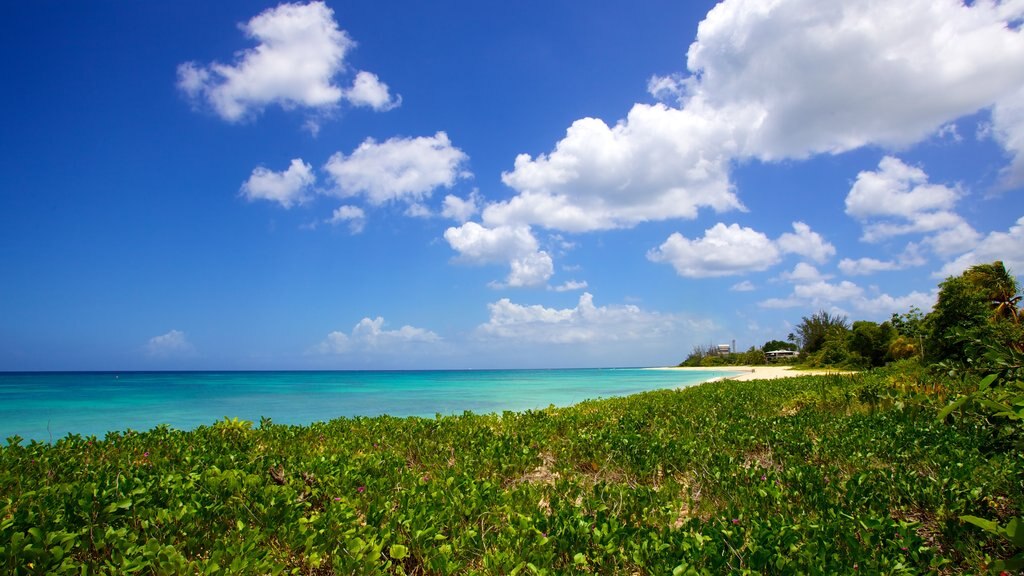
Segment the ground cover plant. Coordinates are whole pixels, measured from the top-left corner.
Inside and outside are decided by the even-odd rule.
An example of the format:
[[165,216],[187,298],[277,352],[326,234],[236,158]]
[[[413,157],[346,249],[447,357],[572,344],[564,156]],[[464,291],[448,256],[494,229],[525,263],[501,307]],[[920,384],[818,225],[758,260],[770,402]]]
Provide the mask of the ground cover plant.
[[948,401],[978,387],[970,378],[934,376],[910,361],[897,366],[854,376],[810,376],[774,381],[723,382],[520,413],[455,415],[430,419],[384,417],[344,419],[302,427],[229,420],[186,432],[161,427],[145,432],[112,433],[101,439],[69,436],[52,444],[11,439],[0,450],[0,571],[13,574],[127,573],[477,574],[984,573],[1018,553],[1007,531],[1024,504],[1020,445],[991,414],[964,406],[939,414]]

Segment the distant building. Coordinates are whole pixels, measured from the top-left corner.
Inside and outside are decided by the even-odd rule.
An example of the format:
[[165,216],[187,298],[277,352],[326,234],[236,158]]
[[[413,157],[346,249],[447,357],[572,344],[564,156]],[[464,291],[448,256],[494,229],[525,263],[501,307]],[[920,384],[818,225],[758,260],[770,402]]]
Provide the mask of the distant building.
[[719,344],[717,347],[717,353],[720,355],[726,355],[732,353],[732,348],[730,344]]
[[765,353],[766,358],[770,361],[776,361],[780,359],[786,359],[793,358],[797,357],[798,353],[796,351],[783,349],[773,350]]

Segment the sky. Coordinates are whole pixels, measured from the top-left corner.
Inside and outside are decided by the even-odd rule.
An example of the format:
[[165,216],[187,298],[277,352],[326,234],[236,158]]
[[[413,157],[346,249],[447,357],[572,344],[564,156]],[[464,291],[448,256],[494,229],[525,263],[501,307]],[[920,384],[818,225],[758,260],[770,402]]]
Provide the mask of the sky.
[[1024,1],[804,0],[490,2],[381,0],[311,2],[14,0],[0,3],[0,52],[7,54],[0,103],[0,370],[180,370],[537,368],[675,365],[697,345],[735,342],[739,350],[787,337],[802,318],[820,310],[873,322],[933,304],[938,283],[974,264],[1001,259],[1015,275],[1024,270]]

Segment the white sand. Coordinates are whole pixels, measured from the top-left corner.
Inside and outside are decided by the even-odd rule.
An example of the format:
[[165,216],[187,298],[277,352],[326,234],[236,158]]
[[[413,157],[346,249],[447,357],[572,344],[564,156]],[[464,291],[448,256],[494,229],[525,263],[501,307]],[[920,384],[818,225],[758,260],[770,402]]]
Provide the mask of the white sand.
[[[767,366],[733,366],[711,367],[675,367],[653,368],[660,370],[707,371],[724,372],[723,376],[707,380],[713,381],[727,378],[740,381],[745,381],[784,378],[812,375],[839,374],[853,374],[854,372],[845,371],[834,369],[804,369],[796,370],[789,366]],[[728,373],[742,372],[736,376]]]

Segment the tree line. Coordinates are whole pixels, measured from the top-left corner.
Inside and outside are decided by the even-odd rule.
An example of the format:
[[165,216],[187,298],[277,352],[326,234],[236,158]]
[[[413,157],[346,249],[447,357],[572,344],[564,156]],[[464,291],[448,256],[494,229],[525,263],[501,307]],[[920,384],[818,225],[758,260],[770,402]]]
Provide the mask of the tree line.
[[927,364],[949,363],[958,365],[982,362],[987,347],[1005,347],[1024,352],[1024,329],[1021,325],[1018,306],[1021,299],[1018,282],[1001,261],[973,266],[960,275],[948,278],[939,284],[937,300],[931,311],[925,313],[916,306],[903,313],[893,313],[889,320],[879,323],[867,320],[849,321],[847,317],[822,310],[802,318],[786,341],[770,340],[759,348],[752,347],[745,352],[720,354],[715,346],[697,345],[680,366],[759,365],[768,363],[767,351],[791,350],[799,354],[786,361],[809,367],[831,367],[862,370],[885,365],[890,362],[916,358]]

